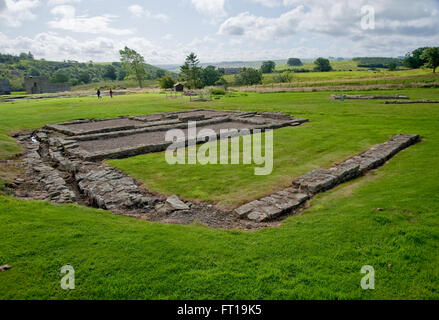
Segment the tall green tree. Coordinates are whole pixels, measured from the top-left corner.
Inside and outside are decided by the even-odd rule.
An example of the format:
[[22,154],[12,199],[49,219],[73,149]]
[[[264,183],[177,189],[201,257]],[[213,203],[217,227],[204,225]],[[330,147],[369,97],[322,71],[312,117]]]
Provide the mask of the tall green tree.
[[428,48],[426,47],[421,47],[411,52],[407,53],[403,62],[405,66],[412,69],[416,69],[421,67],[427,62],[422,57],[423,52]]
[[174,87],[175,81],[170,75],[166,75],[164,76],[158,80],[160,88],[165,89],[170,89]]
[[388,66],[388,70],[391,71],[395,71],[397,68],[397,63],[393,61],[389,63]]
[[274,61],[264,61],[261,67],[261,72],[265,74],[270,73],[272,73],[275,69],[276,64],[275,63]]
[[239,74],[235,76],[235,83],[238,85],[250,85],[261,84],[262,82],[262,74],[260,70],[258,70],[251,68],[243,68]]
[[105,68],[103,76],[106,79],[115,80],[117,79],[117,75],[116,68],[112,65],[106,65]]
[[85,71],[81,71],[79,74],[79,76],[78,80],[83,83],[86,84],[90,83],[91,81],[91,77],[89,73],[90,72]]
[[196,55],[192,51],[187,57],[184,64],[180,67],[181,73],[181,77],[184,82],[189,89],[201,88],[203,87],[202,76],[202,70],[199,66],[199,61]]
[[69,81],[69,77],[66,71],[62,70],[59,70],[55,72],[50,80],[53,83],[65,83]]
[[328,59],[322,58],[320,57],[314,61],[315,66],[314,70],[316,71],[325,72],[333,70]]
[[127,47],[123,48],[125,49],[119,51],[121,56],[121,62],[124,69],[126,70],[128,74],[134,75],[137,80],[139,84],[139,87],[143,88],[143,81],[145,78],[146,74],[144,57],[138,53],[134,50]]
[[127,74],[126,70],[123,68],[121,68],[118,73],[118,80],[124,80]]
[[222,75],[220,71],[214,66],[208,66],[202,70],[202,77],[203,85],[206,86],[211,86],[215,85],[218,80],[220,80],[220,79]]
[[422,59],[425,60],[425,66],[426,66],[433,69],[433,73],[435,73],[436,68],[439,66],[439,48],[437,47],[431,47],[433,48],[428,48],[424,50],[423,54],[421,56]]
[[289,58],[287,62],[287,65],[292,66],[302,66],[303,64],[301,60],[297,58]]

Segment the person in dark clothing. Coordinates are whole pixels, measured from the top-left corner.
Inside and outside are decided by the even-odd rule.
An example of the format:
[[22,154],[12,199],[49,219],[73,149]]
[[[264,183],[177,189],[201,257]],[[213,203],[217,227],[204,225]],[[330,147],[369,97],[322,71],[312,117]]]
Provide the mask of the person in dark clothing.
[[97,95],[98,99],[101,98],[101,92],[99,88],[97,91]]
[[111,88],[109,92],[111,99],[113,95],[113,92]]

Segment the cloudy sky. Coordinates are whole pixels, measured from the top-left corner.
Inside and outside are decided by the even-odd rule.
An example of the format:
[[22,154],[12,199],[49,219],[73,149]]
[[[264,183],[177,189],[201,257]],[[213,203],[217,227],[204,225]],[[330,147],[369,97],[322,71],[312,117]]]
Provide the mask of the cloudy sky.
[[[310,58],[334,56],[339,57],[368,56],[400,56],[420,46],[439,46],[439,0],[226,0],[143,0],[0,0],[0,53],[15,53],[31,51],[37,57],[49,60],[106,61],[119,61],[118,50],[126,46],[132,47],[145,56],[146,61],[153,64],[168,64],[181,63],[189,52],[194,51],[203,62],[211,62],[245,60],[282,59],[290,57]],[[362,26],[362,19],[371,9],[375,12],[375,28],[365,30]],[[370,9],[363,12],[365,6]]]

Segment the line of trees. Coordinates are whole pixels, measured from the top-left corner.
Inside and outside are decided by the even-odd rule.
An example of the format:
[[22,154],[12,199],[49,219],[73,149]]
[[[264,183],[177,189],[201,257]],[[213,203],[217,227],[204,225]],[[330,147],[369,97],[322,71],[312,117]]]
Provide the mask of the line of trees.
[[[180,68],[180,72],[178,80],[184,84],[187,88],[192,89],[199,89],[203,88],[207,86],[222,85],[226,85],[227,81],[223,78],[224,74],[224,68],[217,68],[214,66],[208,66],[204,68],[199,65],[200,62],[196,54],[192,52],[186,58],[185,62]],[[169,78],[165,79],[162,78],[159,85],[163,88],[170,87],[171,82]]]
[[[120,62],[104,63],[83,62],[71,61],[71,60],[59,62],[55,61],[47,61],[43,59],[35,59],[32,53],[22,53],[18,55],[4,54],[0,54],[0,79],[9,79],[12,91],[19,91],[24,90],[24,84],[23,77],[34,76],[45,76],[49,78],[51,82],[69,82],[75,85],[94,83],[106,80],[123,80],[135,78]],[[169,72],[145,63],[143,65],[145,71],[144,76],[144,80],[154,80],[162,77]]]
[[432,68],[435,74],[436,69],[439,65],[439,47],[422,47],[414,50],[414,51],[407,53],[403,61],[404,65],[409,68],[413,69],[417,69],[423,67]]

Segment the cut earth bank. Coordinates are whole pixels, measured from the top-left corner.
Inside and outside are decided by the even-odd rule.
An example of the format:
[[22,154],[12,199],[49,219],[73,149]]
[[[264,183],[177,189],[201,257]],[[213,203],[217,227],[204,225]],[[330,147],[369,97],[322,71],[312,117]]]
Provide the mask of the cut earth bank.
[[165,113],[133,117],[121,117],[113,119],[81,120],[51,125],[39,130],[15,135],[25,151],[22,161],[25,171],[24,176],[17,179],[14,185],[14,194],[19,197],[52,201],[56,203],[74,203],[96,207],[120,214],[155,221],[186,224],[196,222],[217,228],[258,229],[264,227],[278,225],[279,221],[292,214],[299,214],[308,204],[310,199],[316,194],[332,188],[339,184],[356,178],[382,165],[400,151],[419,141],[419,136],[403,134],[393,137],[389,140],[347,160],[330,169],[318,169],[294,180],[290,187],[258,200],[243,205],[232,211],[223,209],[210,203],[197,203],[183,202],[176,196],[166,197],[150,192],[143,184],[124,173],[102,162],[105,159],[130,157],[135,155],[166,150],[169,144],[164,138],[166,131],[172,129],[185,129],[189,121],[197,121],[198,128],[209,128],[218,133],[220,129],[234,128],[239,129],[243,128],[267,130],[290,126],[297,126],[307,121],[280,113],[264,113],[233,111],[219,111],[199,109],[190,111]]

